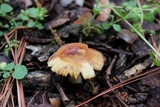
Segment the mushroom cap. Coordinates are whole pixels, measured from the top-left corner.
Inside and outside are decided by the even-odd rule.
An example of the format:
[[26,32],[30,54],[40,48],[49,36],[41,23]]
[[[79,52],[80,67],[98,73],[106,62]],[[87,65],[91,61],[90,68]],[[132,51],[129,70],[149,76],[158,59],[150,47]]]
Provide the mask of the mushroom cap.
[[101,70],[104,64],[105,59],[103,55],[98,51],[94,49],[88,48],[89,47],[85,44],[81,43],[71,43],[64,45],[59,48],[53,55],[49,57],[48,62],[48,66],[51,67],[51,70],[59,75],[67,76],[68,74],[76,79],[80,74],[81,72],[82,77],[85,79],[89,79],[94,77],[95,75],[94,69],[95,70]]

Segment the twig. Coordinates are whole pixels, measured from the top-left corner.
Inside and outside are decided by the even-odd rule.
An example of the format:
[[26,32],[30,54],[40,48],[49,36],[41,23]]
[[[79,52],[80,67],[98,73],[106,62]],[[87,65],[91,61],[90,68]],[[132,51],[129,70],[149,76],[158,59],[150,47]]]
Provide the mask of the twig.
[[105,72],[106,72],[106,80],[108,80],[110,75],[111,75],[111,71],[116,60],[117,60],[117,56],[115,55],[112,61],[109,66]]
[[9,82],[10,86],[9,84],[10,87],[7,87],[8,89],[6,93],[5,92],[5,96],[3,96],[3,98],[1,102],[1,107],[6,107],[8,101],[12,92],[12,90],[14,83],[13,85],[14,80],[13,78],[10,84]]
[[9,88],[7,90],[6,87],[10,87],[9,86],[8,82],[9,84],[11,80],[11,76],[8,78],[7,79],[5,82],[0,95],[0,100],[4,97]]
[[18,80],[16,80],[17,90],[18,102],[19,107],[23,107],[21,105],[21,100],[20,97],[21,99],[20,93],[20,89],[19,85]]
[[[12,48],[10,49],[14,60],[15,62],[15,55],[13,49]],[[9,39],[7,35],[4,35],[5,38],[9,46],[10,47],[11,47],[9,43]]]
[[[7,42],[5,41],[0,48],[0,50],[5,46]],[[9,40],[15,35],[13,34],[8,37],[9,39]]]
[[[10,47],[9,41],[12,36],[15,36],[16,41],[17,39],[17,31],[18,29],[22,29],[26,28],[25,26],[21,26],[19,27],[18,27],[14,29],[7,34],[4,35],[4,36],[6,40],[6,44],[7,42],[10,48],[11,48],[10,50],[12,54],[14,61],[15,64],[21,64],[25,53],[25,49],[26,43],[22,37],[21,42],[18,48],[15,48],[14,51],[12,47]],[[2,91],[4,91],[1,94],[0,99],[2,99],[1,105],[2,107],[6,107],[7,103],[9,104],[8,101],[9,103],[9,99],[11,96],[12,105],[14,105],[13,100],[12,94],[12,90],[14,79],[10,76],[11,77],[7,78],[7,81],[3,87]],[[17,87],[18,101],[18,105],[19,107],[23,107],[27,106],[25,104],[24,94],[23,89],[22,82],[18,80],[16,80]],[[5,45],[4,43],[3,46]]]
[[[106,79],[107,83],[110,88],[112,87],[112,84],[110,82],[109,77],[111,74],[112,69],[117,58],[117,56],[115,55],[111,63],[107,69],[106,72]],[[118,96],[114,90],[112,91],[120,102],[126,107],[128,107],[128,105]]]
[[55,85],[60,94],[63,101],[63,103],[70,101],[69,100],[63,90],[60,84],[59,83],[55,83]]
[[[14,36],[13,33],[17,30],[22,29],[26,29],[28,27],[24,26],[21,26],[17,27],[10,31],[10,32],[4,35],[8,36],[9,40],[10,39]],[[2,46],[1,45],[0,50],[4,47],[7,42],[4,42]]]
[[0,100],[2,100],[5,96],[10,88],[12,88],[12,83],[14,82],[12,78],[10,77],[12,76],[8,77],[4,85],[0,96]]
[[[98,49],[101,50],[110,51],[116,53],[123,53],[129,56],[133,56],[134,54],[130,52],[126,51],[113,48],[112,47],[102,43],[96,43],[89,41],[84,42],[89,45],[98,46]],[[101,47],[100,48],[100,46],[101,46]]]
[[153,45],[155,49],[159,51],[159,50],[154,40],[154,36],[151,34],[150,33],[150,37]]
[[[25,107],[26,106],[25,103],[24,95],[22,82],[20,80],[16,80],[17,88],[18,99],[19,107]],[[17,54],[17,60],[19,59],[19,62],[18,60],[17,64],[21,64],[25,53],[25,49],[26,43],[24,40],[24,37],[23,39],[22,37],[21,42],[18,49],[16,54]],[[21,53],[22,54],[19,54],[17,53]]]
[[29,102],[27,106],[28,107],[30,106],[33,100],[38,93],[39,92],[36,92]]
[[25,48],[27,44],[27,43],[24,39],[23,37],[22,40],[20,41],[22,41],[19,47],[20,47],[18,50],[18,57],[19,61],[18,64],[21,64],[25,54]]
[[12,107],[15,107],[13,95],[13,93],[11,93],[11,95]]
[[22,82],[20,80],[16,80],[17,88],[18,99],[19,107],[26,107],[25,102],[23,89]]

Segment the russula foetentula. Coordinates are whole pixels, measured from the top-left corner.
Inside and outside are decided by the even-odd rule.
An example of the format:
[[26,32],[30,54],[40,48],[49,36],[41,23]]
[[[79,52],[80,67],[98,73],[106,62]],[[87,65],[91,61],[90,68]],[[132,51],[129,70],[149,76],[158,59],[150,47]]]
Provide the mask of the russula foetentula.
[[77,79],[80,74],[81,74],[84,79],[89,79],[95,77],[95,72],[94,70],[100,71],[104,65],[105,58],[104,57],[101,52],[98,51],[94,49],[88,48],[89,47],[85,44],[81,43],[71,43],[64,45],[59,48],[53,55],[49,57],[48,62],[48,66],[52,68],[50,69],[57,74],[60,75],[67,76],[68,74],[72,77],[76,79]]

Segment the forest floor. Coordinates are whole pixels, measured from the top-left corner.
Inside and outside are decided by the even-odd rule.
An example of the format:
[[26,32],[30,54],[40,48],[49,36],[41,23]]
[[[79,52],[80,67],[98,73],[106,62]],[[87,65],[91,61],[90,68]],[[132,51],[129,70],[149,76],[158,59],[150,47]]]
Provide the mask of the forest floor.
[[[0,103],[2,107],[81,107],[160,107],[160,67],[160,62],[158,62],[160,47],[160,4],[159,0],[137,0],[133,1],[123,0],[97,0],[99,1],[91,0],[21,0],[14,0],[10,1],[4,0],[0,0],[0,62],[7,62],[9,68],[2,69],[2,63],[0,65],[1,86],[0,90]],[[102,69],[98,71],[95,70],[95,77],[86,80],[82,78],[81,83],[73,83],[73,81],[69,79],[71,75],[64,76],[56,74],[56,72],[52,72],[50,67],[47,64],[49,57],[57,51],[60,47],[70,43],[81,43],[86,44],[89,48],[93,48],[103,54],[105,61]],[[62,63],[58,63],[57,66],[61,66]],[[75,51],[73,47],[70,51]],[[99,63],[101,60],[95,60]],[[78,66],[81,65],[81,61],[80,61]],[[91,54],[87,56],[95,56]],[[21,69],[16,73],[15,71]],[[22,68],[16,68],[17,66]]]

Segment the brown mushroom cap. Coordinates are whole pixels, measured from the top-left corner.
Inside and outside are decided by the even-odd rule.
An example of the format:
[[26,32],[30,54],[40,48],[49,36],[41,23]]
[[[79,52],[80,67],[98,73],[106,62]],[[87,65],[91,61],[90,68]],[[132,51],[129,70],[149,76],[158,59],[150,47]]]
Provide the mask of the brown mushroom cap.
[[88,47],[86,44],[80,43],[69,43],[59,48],[48,60],[48,66],[52,68],[50,69],[54,72],[55,72],[60,75],[67,76],[68,74],[76,79],[80,74],[80,72],[84,79],[89,79],[94,77],[95,75],[94,69],[99,71],[100,70],[101,70],[104,64],[104,60],[105,60],[104,56],[99,51],[89,48]]

